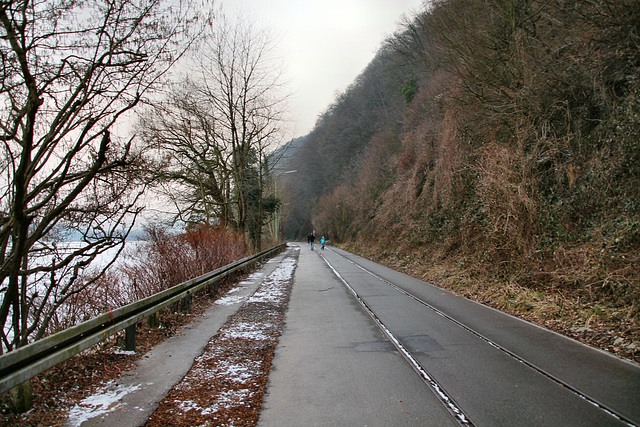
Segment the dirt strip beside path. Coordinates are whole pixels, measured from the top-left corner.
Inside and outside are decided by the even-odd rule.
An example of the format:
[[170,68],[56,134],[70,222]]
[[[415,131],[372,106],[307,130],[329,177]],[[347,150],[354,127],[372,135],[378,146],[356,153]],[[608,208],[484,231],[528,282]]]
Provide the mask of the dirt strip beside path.
[[220,425],[251,426],[256,424],[266,386],[274,351],[283,327],[299,250],[293,248],[235,315],[231,316],[227,322],[211,340],[182,381],[171,390],[148,421],[147,426],[165,426]]

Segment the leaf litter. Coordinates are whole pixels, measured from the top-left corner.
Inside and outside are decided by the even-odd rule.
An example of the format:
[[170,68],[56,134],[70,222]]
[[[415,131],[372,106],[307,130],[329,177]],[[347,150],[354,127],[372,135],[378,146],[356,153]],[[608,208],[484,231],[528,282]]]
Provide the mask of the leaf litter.
[[[0,425],[78,425],[88,418],[117,409],[118,394],[113,391],[114,385],[121,374],[134,367],[136,360],[145,355],[149,349],[178,332],[181,326],[190,322],[209,306],[205,300],[195,300],[191,314],[175,313],[166,314],[161,318],[165,327],[150,329],[143,327],[138,332],[138,352],[128,352],[118,349],[115,340],[110,340],[104,349],[78,355],[35,377],[32,381],[34,396],[34,409],[24,414],[12,413],[7,407],[4,394],[0,396]],[[254,356],[234,361],[234,353],[229,349],[223,351],[221,346],[210,352],[205,351],[200,357],[204,365],[213,363],[211,359],[218,357],[216,368],[219,372],[197,371],[195,362],[191,372],[206,382],[213,374],[220,377],[215,383],[222,383],[221,379],[226,378],[228,384],[238,383],[237,387],[218,391],[218,402],[212,402],[211,406],[200,406],[197,400],[177,400],[182,409],[174,413],[199,411],[205,417],[224,409],[228,420],[232,418],[232,405],[247,399],[247,405],[234,408],[239,415],[245,414],[246,419],[232,422],[219,421],[199,423],[205,425],[255,425],[275,345],[272,341],[270,349],[253,347]],[[284,294],[280,293],[280,298],[270,303],[277,306],[283,316],[288,301],[293,273],[297,262],[297,252],[293,252],[280,267],[273,271],[269,281],[263,284],[262,293],[278,296],[273,290],[279,287],[286,290]],[[264,273],[255,272],[232,288],[225,291],[226,295],[210,302],[222,305],[232,304],[231,298],[240,303],[248,298],[232,295],[244,289],[243,284],[254,279],[263,279]],[[272,333],[259,336],[273,341],[274,325],[278,328],[276,340],[284,323],[282,318],[279,324],[269,321],[262,326]],[[244,330],[228,327],[230,336],[249,338],[250,332],[245,325]],[[259,396],[245,384],[253,380],[261,381],[262,390]],[[161,413],[150,419],[149,425],[159,425]],[[253,315],[245,314],[245,319],[252,317],[258,319],[258,310],[252,307]],[[180,422],[173,420],[170,425],[192,425],[188,422]],[[258,407],[246,409],[258,400]],[[225,419],[218,414],[214,417],[219,420]],[[265,291],[267,283],[272,289]],[[272,259],[265,264],[278,262]]]
[[284,318],[290,295],[293,274],[297,263],[299,249],[285,257],[245,303],[227,322],[209,342],[201,355],[197,357],[189,373],[168,394],[148,421],[146,426],[193,426],[251,426],[256,425],[275,349],[284,324]]

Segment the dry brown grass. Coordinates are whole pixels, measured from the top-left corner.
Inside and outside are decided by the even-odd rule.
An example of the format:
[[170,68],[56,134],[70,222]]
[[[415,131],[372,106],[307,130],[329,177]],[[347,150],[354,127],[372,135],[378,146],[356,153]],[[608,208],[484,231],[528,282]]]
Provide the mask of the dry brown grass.
[[[507,27],[493,27],[490,20],[467,22],[468,10],[434,8],[434,16],[423,15],[432,58],[443,62],[422,76],[418,93],[406,109],[395,161],[385,162],[395,179],[382,193],[367,191],[370,180],[354,178],[330,196],[323,209],[323,225],[332,223],[332,207],[352,206],[347,219],[341,217],[343,233],[336,237],[364,253],[415,276],[432,281],[454,291],[627,356],[637,358],[640,294],[640,206],[638,194],[640,106],[636,79],[607,79],[614,63],[635,73],[637,52],[623,41],[640,11],[629,2],[606,1],[560,4],[544,12],[557,17],[545,23],[546,31],[499,33]],[[622,17],[601,15],[596,6],[630,13]],[[503,13],[485,3],[476,5],[479,12]],[[484,38],[490,34],[502,34],[498,44]],[[591,33],[602,37],[593,49]],[[524,19],[522,31],[536,20]],[[430,35],[429,21],[440,30]]]

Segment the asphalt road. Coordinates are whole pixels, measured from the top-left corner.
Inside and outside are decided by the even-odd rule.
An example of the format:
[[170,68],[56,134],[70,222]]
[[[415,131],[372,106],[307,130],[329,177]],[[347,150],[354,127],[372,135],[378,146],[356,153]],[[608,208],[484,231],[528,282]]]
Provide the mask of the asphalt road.
[[276,352],[259,426],[412,426],[469,424],[480,426],[579,426],[640,425],[640,367],[552,332],[460,297],[340,250],[311,251],[306,243],[302,246],[284,331]]

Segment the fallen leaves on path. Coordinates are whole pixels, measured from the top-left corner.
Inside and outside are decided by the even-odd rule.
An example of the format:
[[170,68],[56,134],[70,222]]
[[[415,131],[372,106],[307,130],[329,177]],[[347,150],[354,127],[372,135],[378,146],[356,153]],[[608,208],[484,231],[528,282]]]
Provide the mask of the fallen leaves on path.
[[266,387],[273,354],[283,327],[286,308],[288,304],[298,252],[294,251],[281,262],[235,315],[231,316],[227,322],[211,340],[183,380],[171,390],[148,421],[147,426],[171,426],[215,425],[254,426],[257,422],[262,400]]

